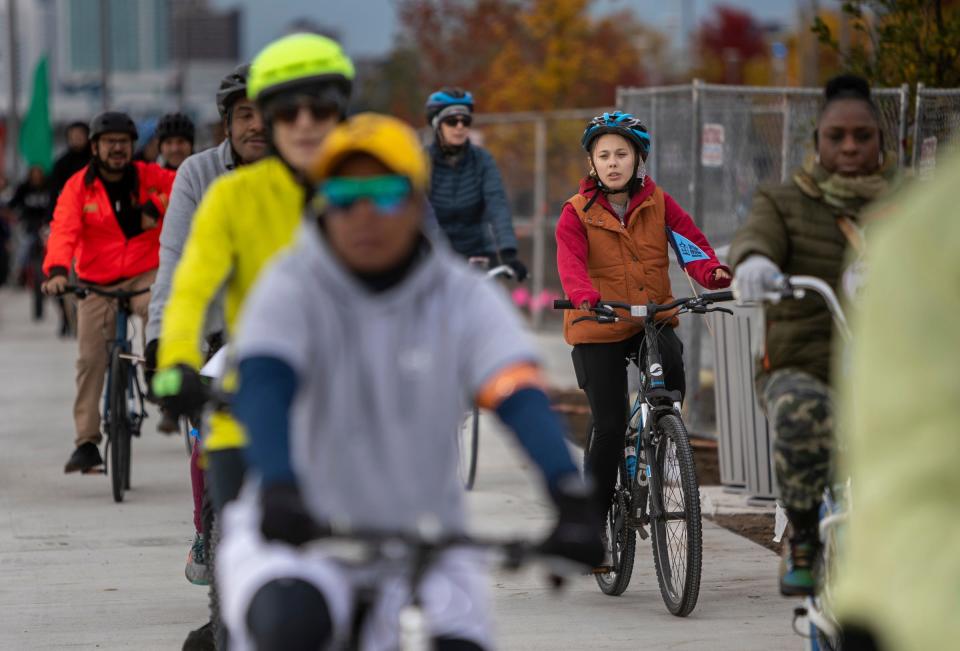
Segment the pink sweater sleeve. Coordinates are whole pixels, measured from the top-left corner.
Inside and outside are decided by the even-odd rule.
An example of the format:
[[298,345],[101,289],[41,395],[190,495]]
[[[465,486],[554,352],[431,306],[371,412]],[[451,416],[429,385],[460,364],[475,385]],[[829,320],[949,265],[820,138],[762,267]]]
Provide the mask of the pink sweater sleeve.
[[722,269],[732,275],[729,268],[719,262],[713,249],[704,235],[689,216],[668,193],[664,192],[666,225],[669,229],[694,243],[708,255],[709,259],[692,262],[686,265],[686,269],[690,276],[702,286],[709,289],[720,289],[728,287],[730,283],[729,279],[715,281],[712,276],[717,269]]
[[579,306],[582,302],[586,301],[595,306],[601,297],[599,292],[594,288],[589,276],[587,263],[588,255],[588,243],[586,230],[580,220],[573,206],[568,203],[563,207],[556,229],[558,271],[564,292],[575,306]]

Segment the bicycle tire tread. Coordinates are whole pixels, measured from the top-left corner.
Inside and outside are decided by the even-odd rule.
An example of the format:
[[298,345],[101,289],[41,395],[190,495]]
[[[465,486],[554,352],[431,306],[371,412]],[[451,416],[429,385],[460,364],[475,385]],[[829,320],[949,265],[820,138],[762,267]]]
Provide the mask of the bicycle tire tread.
[[[684,496],[687,532],[687,545],[686,574],[683,588],[678,600],[674,603],[667,589],[658,546],[663,543],[658,525],[651,523],[651,535],[655,568],[662,597],[669,611],[675,616],[684,617],[688,615],[694,610],[698,599],[702,568],[702,523],[700,507],[699,488],[694,461],[687,431],[681,419],[675,414],[667,414],[659,419],[657,425],[663,436],[673,439],[677,452],[677,459]],[[661,473],[662,459],[658,445],[655,467],[657,472]]]

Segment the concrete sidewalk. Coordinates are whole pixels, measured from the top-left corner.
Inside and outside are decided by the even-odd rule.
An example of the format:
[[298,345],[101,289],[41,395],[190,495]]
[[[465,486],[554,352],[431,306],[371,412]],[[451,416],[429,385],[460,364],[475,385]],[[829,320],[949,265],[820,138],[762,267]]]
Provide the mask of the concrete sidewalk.
[[[123,504],[113,504],[107,477],[64,475],[61,469],[71,449],[75,342],[56,340],[52,315],[44,324],[29,323],[27,296],[0,289],[0,517],[0,649],[179,649],[188,630],[205,622],[207,590],[189,585],[183,577],[184,562],[192,536],[192,513],[187,458],[181,438],[165,438],[155,432],[156,415],[145,426],[142,438],[133,443],[132,489]],[[602,596],[591,577],[574,576],[561,594],[552,594],[537,568],[515,574],[497,572],[491,579],[500,649],[781,649],[801,644],[791,630],[793,602],[775,595],[776,556],[751,542],[704,521],[704,569],[699,604],[689,619],[672,618],[663,606],[655,578],[649,542],[639,543],[632,585],[620,599]],[[550,526],[550,510],[533,473],[511,442],[486,419],[482,434],[478,486],[469,499],[476,531],[516,534],[542,532]]]

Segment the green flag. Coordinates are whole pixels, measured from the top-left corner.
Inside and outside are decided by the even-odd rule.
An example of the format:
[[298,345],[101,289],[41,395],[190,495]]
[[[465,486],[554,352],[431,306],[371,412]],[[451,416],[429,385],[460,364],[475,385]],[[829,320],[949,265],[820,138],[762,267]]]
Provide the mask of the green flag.
[[53,134],[50,121],[48,71],[47,59],[45,55],[39,60],[35,69],[33,84],[33,91],[29,108],[22,123],[19,138],[19,149],[29,166],[38,165],[42,167],[45,172],[49,172],[53,161]]

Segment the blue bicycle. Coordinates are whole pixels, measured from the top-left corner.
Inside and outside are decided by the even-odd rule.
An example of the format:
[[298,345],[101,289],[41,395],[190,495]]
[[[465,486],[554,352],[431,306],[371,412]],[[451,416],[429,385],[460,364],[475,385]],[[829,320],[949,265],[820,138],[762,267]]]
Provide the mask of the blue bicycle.
[[[624,439],[624,453],[604,531],[604,541],[613,562],[609,570],[595,573],[597,583],[604,595],[619,596],[626,590],[632,576],[637,536],[651,539],[655,568],[662,598],[669,612],[683,618],[692,612],[698,599],[702,564],[702,530],[699,487],[689,436],[680,414],[680,393],[666,390],[658,341],[658,329],[668,326],[668,321],[656,321],[657,314],[731,312],[712,304],[733,300],[733,292],[726,291],[675,300],[667,304],[630,305],[623,302],[604,300],[573,322],[588,321],[610,324],[627,320],[643,327],[644,344],[627,358],[640,368],[640,388],[630,411]],[[554,309],[578,309],[568,300],[554,301]],[[591,425],[586,444],[588,452],[595,432]]]
[[149,287],[131,291],[102,289],[94,286],[67,286],[64,291],[73,293],[81,300],[91,293],[114,300],[117,304],[115,334],[109,345],[109,359],[106,374],[102,424],[107,442],[108,453],[103,456],[108,459],[105,472],[110,476],[114,501],[120,503],[131,484],[131,442],[133,436],[139,436],[143,419],[147,416],[144,406],[145,394],[139,380],[136,368],[145,359],[132,353],[132,342],[128,337],[128,321],[132,313],[131,298],[151,291]]

